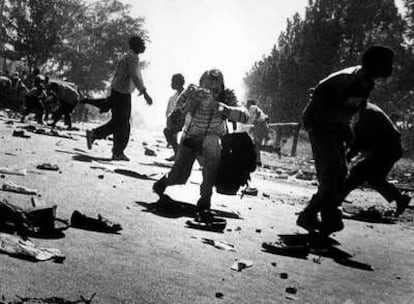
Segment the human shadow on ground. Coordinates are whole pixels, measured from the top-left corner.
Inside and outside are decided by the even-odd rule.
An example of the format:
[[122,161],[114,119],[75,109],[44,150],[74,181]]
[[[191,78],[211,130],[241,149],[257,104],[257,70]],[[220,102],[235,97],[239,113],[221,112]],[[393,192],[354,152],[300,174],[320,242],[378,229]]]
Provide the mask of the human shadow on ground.
[[[373,270],[372,266],[368,264],[354,260],[352,255],[340,247],[341,245],[338,241],[332,238],[323,238],[317,235],[311,236],[308,234],[286,234],[282,235],[278,235],[279,239],[274,242],[266,242],[262,244],[262,251],[274,254],[293,257],[296,258],[307,259],[310,254],[331,259],[337,263],[345,266],[362,270],[371,271]],[[319,259],[312,259],[316,262],[320,262]]]
[[112,162],[112,158],[98,157],[93,156],[86,154],[79,153],[75,153],[72,157],[73,160],[84,162],[88,162],[97,161],[97,162],[101,161],[108,162]]
[[154,180],[154,181],[158,180],[157,175],[152,176],[150,175],[142,174],[132,170],[126,169],[122,169],[118,168],[114,170],[114,173],[134,178],[145,180]]
[[[145,208],[143,211],[146,212],[150,212],[156,215],[168,218],[173,218],[188,217],[192,218],[196,217],[198,211],[197,206],[185,202],[177,201],[173,199],[167,195],[163,195],[158,201],[152,203],[137,201],[135,203]],[[229,211],[222,210],[212,209],[213,215],[219,217],[237,219],[243,219],[239,214]]]

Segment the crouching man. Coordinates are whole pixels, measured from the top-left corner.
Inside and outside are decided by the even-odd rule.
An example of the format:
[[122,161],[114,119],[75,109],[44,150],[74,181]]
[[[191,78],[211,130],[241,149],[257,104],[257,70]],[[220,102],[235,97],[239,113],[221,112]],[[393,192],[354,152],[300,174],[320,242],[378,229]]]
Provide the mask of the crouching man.
[[360,154],[351,169],[344,183],[342,193],[343,201],[349,193],[366,182],[374,189],[380,193],[387,201],[396,203],[396,210],[395,215],[398,216],[405,210],[411,200],[410,196],[403,194],[392,184],[387,181],[387,176],[396,162],[401,158],[403,152],[400,137],[400,133],[397,128],[388,116],[381,108],[374,104],[368,103],[365,109],[361,110],[357,121],[354,127],[354,140],[347,155],[348,161],[358,154]]

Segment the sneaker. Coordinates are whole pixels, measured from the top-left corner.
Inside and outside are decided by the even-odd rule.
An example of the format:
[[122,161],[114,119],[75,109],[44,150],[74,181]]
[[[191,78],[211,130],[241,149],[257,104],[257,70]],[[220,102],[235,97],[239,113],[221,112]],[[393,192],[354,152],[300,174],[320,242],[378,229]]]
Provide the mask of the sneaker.
[[319,221],[316,213],[312,213],[308,211],[303,211],[301,212],[300,212],[298,217],[296,221],[296,225],[310,232],[314,232],[315,230],[319,230],[320,226],[320,222]]
[[95,139],[94,134],[92,130],[86,130],[86,134],[87,146],[88,149],[92,149],[92,145]]
[[411,200],[411,197],[405,194],[403,195],[401,195],[400,199],[396,200],[396,204],[397,206],[395,214],[396,218],[397,217],[402,214],[409,204]]
[[130,161],[130,160],[126,155],[122,153],[123,154],[113,154],[112,159],[112,160],[119,161]]
[[165,175],[164,177],[154,183],[152,188],[154,192],[160,196],[162,196],[164,194],[166,187],[167,187],[165,183],[166,179]]

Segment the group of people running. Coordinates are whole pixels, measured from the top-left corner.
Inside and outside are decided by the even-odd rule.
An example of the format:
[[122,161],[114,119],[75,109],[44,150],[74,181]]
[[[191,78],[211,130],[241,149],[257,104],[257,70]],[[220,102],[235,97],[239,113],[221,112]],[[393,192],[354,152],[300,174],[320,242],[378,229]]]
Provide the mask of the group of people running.
[[[391,49],[381,46],[372,46],[363,53],[361,64],[335,72],[319,82],[310,92],[310,97],[303,113],[303,125],[308,134],[313,154],[318,181],[318,189],[297,219],[296,224],[310,232],[326,236],[343,229],[341,205],[348,194],[366,181],[390,202],[396,202],[396,217],[404,211],[412,199],[387,181],[387,176],[395,163],[402,155],[400,133],[386,113],[368,100],[377,78],[388,78],[392,74],[394,53]],[[256,140],[257,164],[260,165],[260,145],[267,130],[266,125],[269,119],[258,106],[257,100],[249,100],[246,107],[240,104],[232,90],[226,89],[223,73],[216,68],[202,72],[198,84],[185,85],[184,75],[173,74],[170,87],[175,91],[168,103],[166,114],[167,122],[164,134],[175,155],[168,159],[174,162],[170,172],[154,183],[151,189],[162,198],[167,187],[187,183],[195,160],[199,160],[202,168],[202,182],[200,188],[200,196],[197,202],[197,221],[207,223],[215,221],[211,208],[211,202],[222,151],[221,138],[230,131],[228,122],[233,122],[233,129],[239,123],[254,123],[257,130]],[[120,60],[112,82],[110,95],[99,104],[92,100],[82,101],[100,106],[103,111],[112,110],[112,118],[102,126],[86,131],[87,148],[91,149],[95,141],[113,134],[112,160],[129,161],[124,151],[127,146],[130,134],[131,95],[136,88],[149,106],[153,101],[146,88],[141,74],[139,56],[146,50],[145,41],[139,35],[129,38],[130,51]],[[55,84],[36,74],[33,87],[27,95],[27,111],[40,106],[29,107],[52,96],[60,101],[60,106],[55,112],[52,126],[63,116],[71,112],[79,97],[75,89]],[[348,165],[353,158],[353,164],[348,171]],[[70,115],[65,117],[70,125]],[[41,122],[40,109],[37,118]],[[180,141],[177,135],[181,132]]]
[[53,121],[48,124],[54,128],[57,122],[64,116],[64,123],[68,128],[72,128],[72,123],[71,114],[82,97],[75,84],[69,82],[57,80],[52,80],[47,74],[43,76],[38,68],[34,68],[29,80],[25,77],[23,80],[17,72],[10,76],[0,76],[0,104],[18,111],[22,112],[21,122],[24,122],[26,118],[29,114],[34,113],[37,123],[42,124],[51,117]]
[[[386,113],[368,100],[376,79],[390,77],[392,70],[394,53],[391,49],[381,46],[373,46],[364,51],[361,64],[334,73],[319,82],[310,92],[310,98],[303,114],[303,125],[308,134],[313,153],[318,181],[318,189],[307,206],[298,216],[297,225],[309,231],[327,236],[344,228],[340,206],[348,194],[363,183],[367,182],[390,202],[396,202],[395,216],[401,215],[410,202],[410,197],[402,193],[393,185],[387,181],[387,176],[394,164],[402,155],[400,133]],[[167,187],[179,184],[185,184],[189,178],[194,161],[201,160],[203,177],[200,189],[200,196],[197,202],[198,213],[197,220],[206,222],[213,221],[214,217],[211,211],[211,201],[221,155],[221,137],[230,131],[228,122],[247,124],[252,121],[252,115],[258,122],[267,123],[269,119],[258,107],[255,100],[247,101],[247,108],[238,103],[233,92],[225,87],[224,76],[219,69],[211,69],[202,73],[198,84],[190,84],[186,88],[183,74],[173,74],[171,81],[171,87],[175,92],[168,102],[167,111],[167,125],[163,132],[175,155],[170,158],[174,163],[170,172],[153,184],[153,191],[162,197]],[[114,134],[113,160],[130,160],[123,152],[128,142],[130,129],[131,93],[137,88],[148,104],[152,105],[152,100],[145,87],[140,70],[138,55],[145,51],[145,41],[139,37],[132,37],[130,41],[131,52],[123,58],[119,64],[112,83],[110,101],[112,112],[112,119],[104,125],[86,132],[87,145],[90,149],[95,140],[104,138],[110,134]],[[359,160],[353,162],[353,166],[348,171],[348,163],[357,155]],[[177,136],[180,131],[181,135],[179,142]]]

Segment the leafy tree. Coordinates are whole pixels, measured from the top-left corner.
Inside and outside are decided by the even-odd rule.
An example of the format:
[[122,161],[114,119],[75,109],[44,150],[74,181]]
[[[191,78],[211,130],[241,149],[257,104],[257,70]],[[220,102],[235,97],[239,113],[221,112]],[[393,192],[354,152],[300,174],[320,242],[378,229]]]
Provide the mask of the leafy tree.
[[56,69],[61,76],[76,82],[81,89],[86,90],[103,90],[106,86],[105,82],[110,79],[121,56],[129,49],[128,44],[128,38],[133,35],[139,34],[146,39],[148,38],[147,34],[143,27],[144,23],[144,18],[134,18],[130,16],[130,6],[123,4],[117,0],[106,0],[97,2],[73,14],[78,20],[75,29],[65,37],[63,50],[55,58]]
[[26,60],[30,71],[33,67],[43,65],[59,51],[63,44],[63,34],[73,27],[75,20],[70,19],[69,12],[79,8],[82,5],[76,0],[9,0],[6,12],[7,16],[4,23],[5,33],[5,42],[13,46],[14,50],[12,54],[10,52],[4,55],[14,57],[14,59]]
[[131,18],[130,7],[117,0],[106,0],[96,1],[87,5],[82,0],[10,0],[7,5],[4,31],[5,41],[14,47],[14,51],[2,54],[14,59],[25,60],[30,70],[37,66],[43,66],[44,70],[75,83],[82,90],[98,91],[105,88],[115,69],[115,65],[123,54],[129,49],[127,41],[129,36],[137,34],[149,39],[144,27],[144,18]]
[[368,3],[358,0],[317,0],[310,1],[303,19],[297,13],[288,21],[286,30],[280,34],[278,42],[271,54],[254,65],[245,78],[245,82],[251,96],[262,99],[262,103],[266,103],[270,99],[272,108],[271,114],[272,120],[282,121],[286,120],[300,121],[301,113],[308,99],[308,89],[316,85],[319,80],[338,69],[359,63],[359,59],[363,51],[370,45],[379,44],[387,45],[395,50],[397,61],[394,79],[378,87],[373,97],[377,101],[386,105],[398,98],[395,92],[399,92],[404,90],[401,76],[404,72],[405,66],[401,59],[404,52],[403,43],[404,23],[396,8],[393,0],[373,0]]

